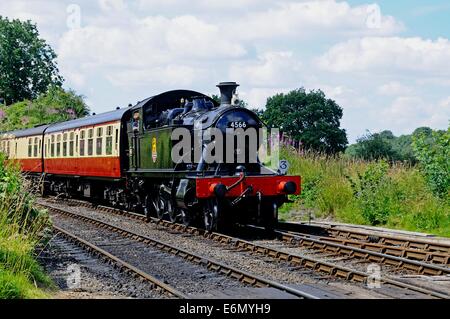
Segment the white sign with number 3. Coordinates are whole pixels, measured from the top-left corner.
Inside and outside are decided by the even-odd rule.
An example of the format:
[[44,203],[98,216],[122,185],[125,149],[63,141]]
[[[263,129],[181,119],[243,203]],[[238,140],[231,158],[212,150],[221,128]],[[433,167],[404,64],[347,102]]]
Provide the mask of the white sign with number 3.
[[289,164],[287,160],[280,160],[279,165],[279,166],[278,170],[279,174],[284,175],[286,175],[289,168]]

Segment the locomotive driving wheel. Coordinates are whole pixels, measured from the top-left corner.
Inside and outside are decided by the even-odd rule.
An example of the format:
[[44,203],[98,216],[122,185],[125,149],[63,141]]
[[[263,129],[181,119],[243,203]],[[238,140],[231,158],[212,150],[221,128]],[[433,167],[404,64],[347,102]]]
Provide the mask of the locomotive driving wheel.
[[220,204],[217,199],[210,199],[205,202],[205,204],[203,207],[203,216],[204,226],[205,230],[209,231],[209,232],[218,230],[220,214],[221,213]]
[[192,225],[192,217],[189,210],[181,208],[180,209],[181,220],[183,224],[183,225],[188,226],[188,227]]
[[178,222],[180,218],[180,215],[178,209],[175,208],[171,200],[167,199],[164,199],[167,213],[171,222]]
[[158,192],[153,199],[153,204],[156,214],[157,218],[162,219],[163,219],[164,215],[166,211],[166,207],[164,199],[160,195]]

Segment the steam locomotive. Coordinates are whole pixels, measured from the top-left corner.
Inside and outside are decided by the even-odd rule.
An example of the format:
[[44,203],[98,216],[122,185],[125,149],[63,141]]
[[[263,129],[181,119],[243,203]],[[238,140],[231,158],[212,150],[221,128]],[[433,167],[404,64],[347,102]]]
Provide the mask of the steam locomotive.
[[[153,96],[126,108],[65,122],[9,132],[2,134],[0,141],[1,150],[6,153],[9,161],[19,162],[22,171],[39,183],[41,195],[52,194],[76,198],[88,198],[94,201],[189,225],[203,226],[208,231],[221,230],[237,223],[254,223],[270,227],[277,223],[279,207],[288,200],[288,194],[300,194],[300,176],[286,176],[265,166],[256,154],[252,142],[259,148],[261,139],[258,132],[256,141],[236,145],[228,141],[211,152],[211,145],[219,144],[218,132],[224,135],[236,130],[245,135],[251,128],[260,133],[265,126],[255,113],[239,105],[235,92],[239,85],[234,82],[223,82],[218,85],[221,94],[220,103],[205,94],[188,90],[175,90]],[[207,151],[215,157],[219,153],[232,160],[208,160]],[[173,138],[181,132],[189,133],[184,140]],[[216,136],[205,134],[209,129],[215,129]],[[191,142],[184,150],[180,151],[182,143]],[[250,162],[249,157],[257,158]]]

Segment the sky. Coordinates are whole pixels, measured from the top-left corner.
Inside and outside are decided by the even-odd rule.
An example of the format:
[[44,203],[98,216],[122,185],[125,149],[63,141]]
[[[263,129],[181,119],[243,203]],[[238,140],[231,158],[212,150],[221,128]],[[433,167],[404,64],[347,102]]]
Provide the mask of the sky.
[[216,84],[222,81],[235,81],[240,84],[239,95],[253,107],[263,109],[267,98],[274,94],[302,87],[308,90],[320,89],[343,108],[344,114],[341,124],[346,130],[351,143],[368,131],[373,133],[388,129],[398,135],[411,133],[416,127],[427,126],[437,129],[448,128],[450,114],[450,2],[442,0],[430,1],[410,0],[369,2],[364,0],[319,0],[315,1],[287,0],[276,1],[260,0],[51,0],[0,0],[0,15],[12,18],[29,19],[36,23],[41,35],[56,50],[60,72],[65,79],[65,88],[71,88],[84,96],[92,111],[98,113],[115,109],[168,90],[183,88],[197,90],[206,94],[218,94]]

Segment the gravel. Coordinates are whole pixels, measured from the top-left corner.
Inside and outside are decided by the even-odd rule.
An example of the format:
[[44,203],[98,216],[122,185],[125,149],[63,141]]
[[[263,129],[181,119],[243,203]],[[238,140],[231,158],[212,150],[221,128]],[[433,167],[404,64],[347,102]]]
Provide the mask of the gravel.
[[110,265],[101,261],[97,258],[92,256],[84,250],[71,242],[59,237],[54,237],[39,254],[38,260],[55,283],[58,289],[54,297],[58,299],[98,299],[135,298],[144,299],[165,298],[165,296],[151,289],[151,284],[132,278],[128,275],[119,272]]
[[210,294],[215,292],[222,294],[230,290],[247,287],[246,285],[220,274],[211,271],[200,265],[192,263],[182,258],[149,246],[131,239],[125,238],[114,232],[100,228],[88,223],[77,220],[75,224],[73,218],[62,215],[52,213],[54,224],[90,242],[147,273],[155,277],[161,281],[182,292],[195,298],[204,294]]
[[[64,209],[69,209],[75,213],[82,214],[125,229],[137,233],[153,238],[178,247],[219,261],[230,266],[252,273],[256,274],[268,279],[287,284],[298,285],[309,285],[321,289],[334,292],[342,297],[353,298],[386,298],[392,294],[385,294],[381,289],[369,289],[362,284],[352,283],[312,271],[304,268],[294,267],[284,262],[279,261],[257,254],[251,254],[245,251],[239,251],[210,240],[207,240],[202,237],[168,230],[162,226],[160,226],[150,223],[144,223],[126,216],[121,216],[96,210],[92,208],[80,207],[69,207],[64,203],[56,203],[48,201],[48,203],[54,206]],[[309,250],[294,247],[296,254],[303,255],[314,253]],[[284,243],[272,241],[272,245],[277,245],[277,249],[288,249]],[[270,242],[265,242],[266,246]]]

